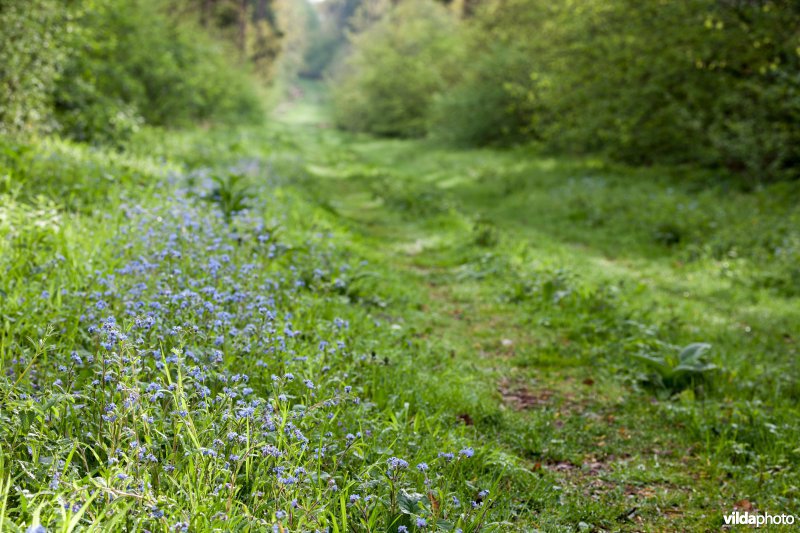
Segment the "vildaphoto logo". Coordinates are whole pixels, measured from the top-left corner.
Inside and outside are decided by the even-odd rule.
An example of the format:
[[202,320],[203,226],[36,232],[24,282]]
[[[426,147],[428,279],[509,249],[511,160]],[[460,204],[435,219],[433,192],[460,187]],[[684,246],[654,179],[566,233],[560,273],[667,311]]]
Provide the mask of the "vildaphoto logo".
[[795,522],[795,516],[788,514],[773,515],[768,513],[756,513],[735,511],[723,516],[725,525],[751,525],[757,527],[768,525],[793,525]]

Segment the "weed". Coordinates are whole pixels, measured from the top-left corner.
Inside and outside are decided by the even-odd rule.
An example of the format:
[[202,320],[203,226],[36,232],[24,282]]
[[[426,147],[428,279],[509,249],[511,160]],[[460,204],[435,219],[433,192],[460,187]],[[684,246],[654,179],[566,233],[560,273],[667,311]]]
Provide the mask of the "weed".
[[243,211],[247,208],[249,202],[252,198],[247,176],[240,173],[224,173],[226,174],[216,175],[212,177],[213,187],[209,194],[204,197],[205,200],[214,204],[219,208],[225,220],[229,223],[232,221],[233,216]]
[[686,346],[675,353],[660,357],[648,354],[634,354],[635,360],[644,364],[650,373],[645,377],[646,383],[666,390],[672,395],[688,388],[695,388],[708,380],[712,373],[720,370],[717,366],[706,361],[705,354],[712,347],[708,343],[694,343]]

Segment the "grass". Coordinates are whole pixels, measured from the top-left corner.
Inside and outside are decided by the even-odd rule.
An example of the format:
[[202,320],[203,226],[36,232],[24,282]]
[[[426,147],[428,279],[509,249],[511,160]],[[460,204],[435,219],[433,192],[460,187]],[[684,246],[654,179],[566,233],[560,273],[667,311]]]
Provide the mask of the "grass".
[[[744,193],[726,180],[681,169],[627,169],[595,161],[557,160],[524,149],[460,151],[422,141],[389,141],[342,134],[329,128],[321,92],[308,85],[304,99],[282,107],[276,123],[236,131],[174,132],[145,131],[121,154],[55,141],[3,141],[0,223],[0,352],[2,356],[0,486],[2,529],[16,532],[41,523],[49,530],[264,530],[275,524],[290,530],[362,531],[413,529],[476,530],[685,530],[719,528],[732,508],[798,514],[798,262],[800,243],[797,183]],[[711,347],[676,370],[682,348],[699,341]]]

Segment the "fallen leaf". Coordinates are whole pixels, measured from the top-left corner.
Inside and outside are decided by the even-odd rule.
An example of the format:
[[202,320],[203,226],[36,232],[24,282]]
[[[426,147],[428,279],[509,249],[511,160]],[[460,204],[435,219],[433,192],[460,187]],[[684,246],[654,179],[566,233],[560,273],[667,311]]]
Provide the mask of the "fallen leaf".
[[430,493],[429,491],[428,496],[429,500],[431,504],[431,508],[434,514],[438,514],[439,508],[440,507],[439,502],[431,491]]
[[468,413],[457,414],[457,418],[463,422],[466,426],[470,426],[474,425],[474,421]]
[[734,508],[737,509],[744,511],[748,511],[748,512],[753,510],[753,506],[751,502],[750,501],[746,499],[742,499],[734,504]]

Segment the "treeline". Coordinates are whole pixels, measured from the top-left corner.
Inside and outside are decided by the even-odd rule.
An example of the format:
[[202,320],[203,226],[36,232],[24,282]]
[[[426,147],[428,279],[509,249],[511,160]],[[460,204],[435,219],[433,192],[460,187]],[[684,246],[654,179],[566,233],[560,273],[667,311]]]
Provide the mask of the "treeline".
[[[431,0],[361,1],[348,21],[349,51],[346,59],[333,75],[335,114],[339,127],[389,136],[431,136],[466,145],[504,145],[533,142],[552,152],[577,154],[598,153],[632,164],[691,164],[730,169],[751,183],[800,177],[800,3],[792,0],[492,0],[437,2]],[[330,5],[352,4],[354,0],[328,0]]]
[[269,80],[280,51],[282,35],[277,23],[276,7],[271,0],[3,0],[0,4],[0,133],[13,135],[50,133],[81,141],[119,143],[144,124],[176,128],[202,122],[243,122],[263,119],[261,100],[252,73]]

